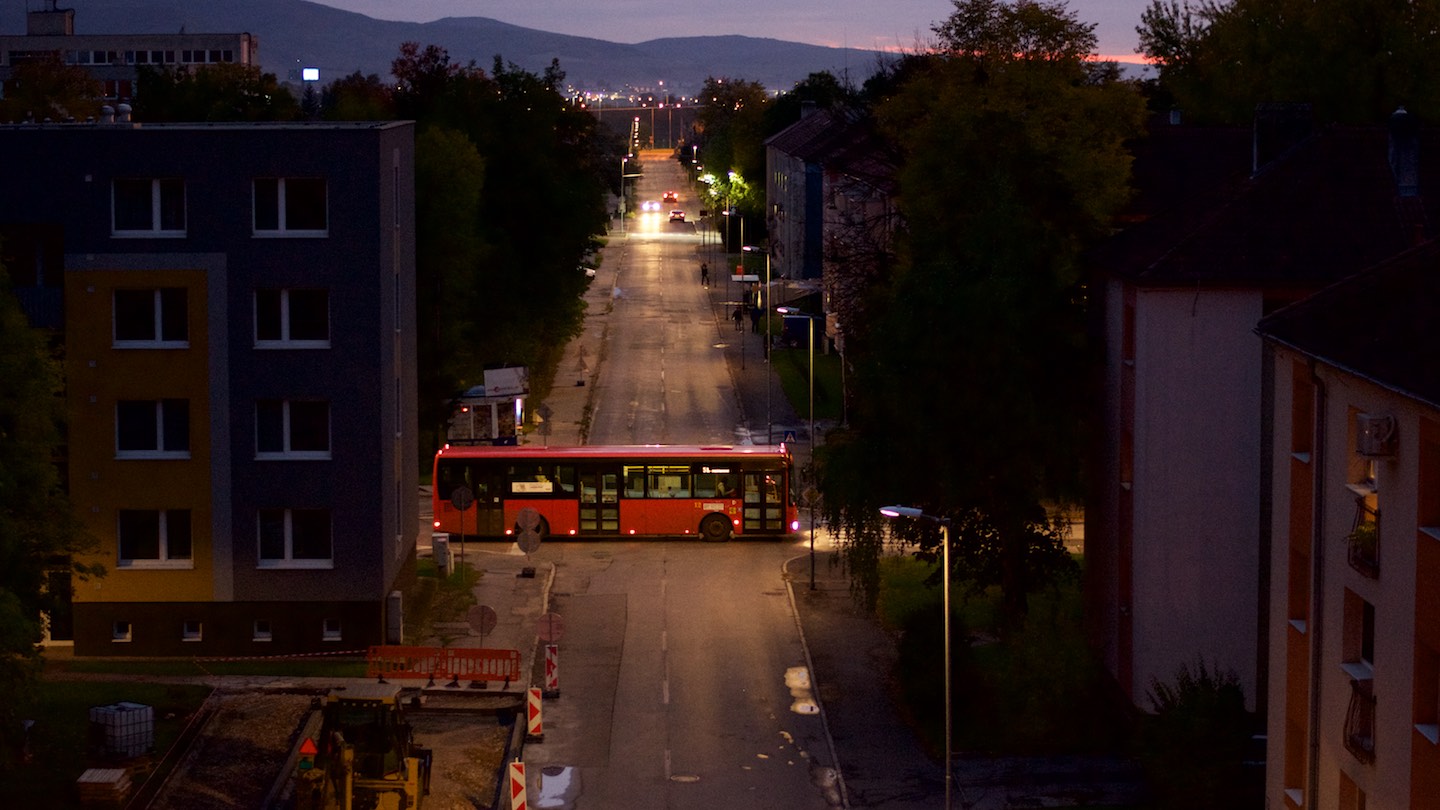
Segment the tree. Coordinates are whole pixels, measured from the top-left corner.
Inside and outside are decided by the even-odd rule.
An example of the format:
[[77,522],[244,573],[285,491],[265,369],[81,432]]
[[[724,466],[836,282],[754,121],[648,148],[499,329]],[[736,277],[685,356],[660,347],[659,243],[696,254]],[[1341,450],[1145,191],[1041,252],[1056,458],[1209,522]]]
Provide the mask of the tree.
[[20,61],[13,66],[11,78],[0,93],[0,121],[84,120],[98,116],[101,106],[102,87],[83,67],[63,64],[56,55],[42,58]]
[[1310,103],[1317,121],[1361,123],[1381,121],[1400,104],[1424,118],[1440,116],[1440,86],[1434,80],[1433,56],[1440,47],[1440,7],[1433,3],[1396,3],[1385,0],[1235,0],[1229,3],[1152,0],[1136,30],[1140,37],[1140,51],[1159,65],[1159,94],[1195,120],[1228,123],[1248,123],[1257,104],[1267,102]]
[[338,121],[391,120],[395,117],[394,101],[390,88],[375,74],[363,75],[357,71],[347,76],[336,80],[322,90],[320,96],[321,116],[327,120]]
[[756,243],[763,232],[765,156],[766,112],[771,100],[763,85],[750,81],[709,77],[699,95],[701,107],[694,120],[695,138],[703,153],[706,172],[713,177],[712,195],[739,209],[746,221],[755,223],[746,239]]
[[[1021,28],[1008,23],[993,36],[978,29],[1001,15],[990,0],[973,0],[936,29],[948,51],[922,65],[876,110],[881,131],[899,150],[899,206],[906,226],[899,235],[893,277],[876,291],[874,321],[852,390],[866,393],[850,408],[852,427],[827,453],[821,479],[829,521],[844,534],[847,554],[862,562],[875,558],[877,508],[885,503],[917,503],[952,520],[958,571],[980,587],[999,585],[1010,622],[1025,616],[1028,592],[1074,570],[1046,504],[1078,494],[1084,418],[1078,405],[1088,377],[1083,288],[1076,261],[1081,248],[1103,235],[1111,216],[1126,199],[1129,163],[1125,140],[1140,133],[1143,105],[1133,85],[1101,80],[1078,56],[1094,45],[1088,26],[1076,25],[1061,8],[1019,2]],[[929,525],[898,526],[898,533],[932,554],[940,539]],[[1071,40],[1056,39],[1054,30],[1068,31]]]
[[287,87],[280,85],[275,75],[262,72],[258,66],[235,63],[219,63],[192,70],[182,66],[171,67],[139,66],[134,108],[135,119],[152,122],[291,121],[305,118],[299,102]]
[[0,706],[0,770],[10,765],[24,734],[20,724],[40,667],[41,615],[53,606],[69,602],[70,594],[54,593],[51,574],[68,571],[82,579],[104,574],[103,568],[75,564],[76,556],[95,549],[97,543],[84,533],[65,497],[56,458],[62,442],[63,399],[60,365],[52,356],[40,334],[30,327],[11,289],[8,275],[0,265],[0,378],[6,381],[0,388],[0,687],[8,697]]

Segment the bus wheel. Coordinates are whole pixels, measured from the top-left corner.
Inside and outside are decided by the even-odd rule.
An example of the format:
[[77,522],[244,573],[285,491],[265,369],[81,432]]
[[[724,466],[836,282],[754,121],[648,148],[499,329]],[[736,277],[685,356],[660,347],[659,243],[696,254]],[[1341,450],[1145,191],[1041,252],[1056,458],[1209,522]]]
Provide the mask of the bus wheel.
[[728,540],[731,534],[731,524],[724,516],[717,514],[712,514],[707,516],[701,521],[699,529],[701,537],[707,541],[716,542]]

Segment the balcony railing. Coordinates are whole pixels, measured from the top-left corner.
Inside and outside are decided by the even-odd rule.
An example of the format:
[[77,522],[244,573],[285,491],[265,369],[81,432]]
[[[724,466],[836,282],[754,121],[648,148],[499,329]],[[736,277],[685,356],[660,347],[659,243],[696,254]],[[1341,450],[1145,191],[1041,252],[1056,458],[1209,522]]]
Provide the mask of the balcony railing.
[[1351,530],[1346,536],[1348,551],[1348,559],[1350,566],[1360,573],[1370,578],[1377,578],[1379,573],[1379,550],[1380,526],[1378,510],[1371,510],[1362,498],[1357,503],[1356,517]]
[[1351,680],[1352,692],[1344,730],[1344,745],[1360,761],[1364,763],[1373,762],[1375,757],[1375,724],[1376,700],[1372,692],[1371,681]]

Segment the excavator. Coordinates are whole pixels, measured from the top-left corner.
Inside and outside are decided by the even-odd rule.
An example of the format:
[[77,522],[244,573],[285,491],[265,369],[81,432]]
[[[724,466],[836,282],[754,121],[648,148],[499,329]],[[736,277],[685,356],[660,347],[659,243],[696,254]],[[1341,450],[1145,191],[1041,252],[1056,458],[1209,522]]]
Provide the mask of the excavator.
[[295,810],[409,810],[422,807],[423,797],[429,793],[432,751],[414,744],[411,726],[405,721],[400,688],[396,685],[380,683],[330,691],[321,706],[322,720],[317,736],[303,740],[295,776]]

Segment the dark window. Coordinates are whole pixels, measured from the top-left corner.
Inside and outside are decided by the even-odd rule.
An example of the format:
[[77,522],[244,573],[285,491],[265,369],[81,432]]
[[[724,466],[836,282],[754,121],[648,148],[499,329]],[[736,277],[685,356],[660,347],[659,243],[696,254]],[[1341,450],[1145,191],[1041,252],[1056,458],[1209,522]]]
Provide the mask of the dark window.
[[122,454],[129,453],[189,453],[189,439],[188,399],[167,399],[158,401],[136,401],[122,400],[117,403],[116,416],[117,451]]
[[328,290],[295,289],[291,290],[257,290],[255,309],[256,342],[329,342]]
[[192,558],[191,515],[189,510],[120,510],[118,520],[118,534],[119,558],[122,562],[188,560]]
[[164,288],[139,290],[116,290],[114,294],[114,334],[116,342],[183,343],[188,340],[187,290],[183,288]]
[[183,234],[186,228],[185,211],[185,186],[182,178],[116,178],[113,183],[113,230],[118,233],[154,233]]
[[256,454],[286,454],[303,455],[310,458],[327,457],[330,449],[329,418],[329,403],[324,401],[303,401],[259,400],[256,405]]
[[254,227],[257,232],[279,232],[302,231],[312,234],[324,232],[328,226],[326,181],[321,178],[257,178],[254,182]]

